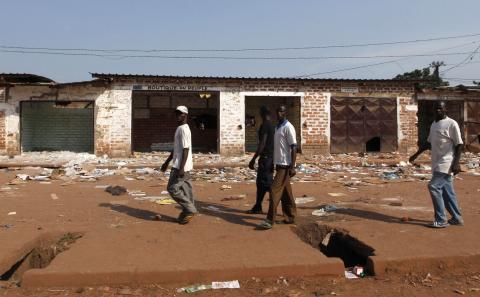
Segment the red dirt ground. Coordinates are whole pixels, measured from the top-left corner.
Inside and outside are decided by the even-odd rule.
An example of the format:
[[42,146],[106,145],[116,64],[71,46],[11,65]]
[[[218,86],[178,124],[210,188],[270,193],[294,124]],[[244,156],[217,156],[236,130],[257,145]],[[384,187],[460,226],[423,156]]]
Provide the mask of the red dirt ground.
[[[319,251],[302,242],[288,226],[276,226],[272,231],[258,231],[254,228],[264,217],[241,214],[253,203],[255,187],[252,183],[230,183],[232,189],[221,191],[221,183],[194,182],[194,186],[202,214],[194,219],[190,225],[180,226],[171,221],[179,213],[176,205],[160,205],[146,201],[135,201],[131,195],[111,196],[94,185],[121,185],[131,190],[141,190],[157,197],[166,185],[154,179],[147,181],[126,181],[121,175],[94,182],[80,182],[64,185],[63,181],[52,181],[51,185],[32,182],[8,187],[14,188],[0,191],[0,225],[9,227],[0,227],[0,265],[12,262],[26,244],[44,233],[82,232],[84,236],[72,245],[71,249],[59,255],[42,273],[50,271],[68,272],[81,268],[83,272],[94,271],[111,271],[119,267],[154,269],[160,256],[166,271],[188,271],[189,267],[201,269],[207,257],[210,270],[222,268],[229,263],[253,263],[258,260],[259,267],[271,265],[286,255],[301,262],[324,257]],[[435,230],[424,227],[433,216],[425,181],[405,181],[377,182],[351,190],[334,181],[301,183],[297,182],[293,185],[295,197],[310,196],[317,198],[314,202],[298,205],[301,224],[311,222],[347,230],[349,234],[375,249],[374,264],[378,276],[348,281],[342,277],[306,276],[294,271],[283,280],[280,273],[276,276],[260,276],[249,270],[239,276],[241,289],[202,291],[193,294],[200,296],[313,296],[333,295],[354,296],[452,296],[464,294],[468,296],[480,296],[480,242],[477,231],[480,226],[480,188],[479,177],[465,174],[454,182],[465,217],[466,226]],[[147,280],[147,284],[103,285],[94,286],[87,284],[63,288],[18,288],[8,282],[1,282],[0,296],[179,296],[187,293],[176,293],[176,288],[193,284],[192,280],[175,282],[160,280]],[[310,214],[322,204],[334,204],[344,208],[325,217],[315,217]],[[0,185],[4,185],[21,171],[0,172]],[[246,194],[245,200],[222,201],[226,196]],[[274,242],[281,245],[289,253],[279,252],[274,248],[264,249]],[[202,209],[212,205],[220,208],[218,212]],[[389,205],[392,201],[401,201],[401,206]],[[162,221],[156,221],[152,218],[160,213]],[[327,193],[344,193],[334,198]],[[217,253],[220,258],[215,267],[214,259]],[[401,217],[409,217],[408,222],[401,222]],[[210,277],[193,274],[203,280]],[[181,254],[190,249],[193,255]],[[13,210],[17,214],[8,216]],[[51,199],[54,193],[58,199]]]

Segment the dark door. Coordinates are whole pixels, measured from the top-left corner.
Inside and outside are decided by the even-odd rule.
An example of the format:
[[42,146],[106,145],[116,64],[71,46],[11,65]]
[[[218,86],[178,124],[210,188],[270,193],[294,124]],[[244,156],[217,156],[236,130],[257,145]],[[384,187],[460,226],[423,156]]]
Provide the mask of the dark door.
[[346,153],[372,151],[390,152],[397,150],[397,110],[396,99],[392,98],[363,98],[331,97],[331,153]]

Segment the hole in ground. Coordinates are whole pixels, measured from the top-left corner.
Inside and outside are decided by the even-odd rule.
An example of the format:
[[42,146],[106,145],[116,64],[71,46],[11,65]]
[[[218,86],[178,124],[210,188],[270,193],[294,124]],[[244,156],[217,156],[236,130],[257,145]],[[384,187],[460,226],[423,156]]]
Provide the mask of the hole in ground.
[[356,266],[360,266],[364,267],[367,274],[372,274],[373,271],[368,263],[368,257],[374,255],[374,249],[348,234],[348,231],[331,227],[327,225],[320,225],[314,222],[310,222],[299,224],[291,229],[293,230],[301,240],[311,245],[315,248],[319,249],[322,253],[328,257],[335,257],[339,258],[343,261],[346,268],[350,268]]
[[0,281],[10,281],[20,283],[23,274],[30,269],[41,269],[47,267],[57,255],[69,249],[70,247],[75,241],[83,236],[83,234],[77,233],[66,233],[60,236],[46,236],[41,238],[33,249],[25,255],[8,270],[0,276]]

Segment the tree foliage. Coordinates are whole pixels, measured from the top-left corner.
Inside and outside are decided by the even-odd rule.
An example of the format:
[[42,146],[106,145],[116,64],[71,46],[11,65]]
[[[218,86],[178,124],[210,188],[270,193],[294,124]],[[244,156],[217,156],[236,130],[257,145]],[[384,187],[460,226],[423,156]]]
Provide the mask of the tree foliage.
[[438,69],[432,73],[429,67],[421,69],[416,69],[412,71],[403,73],[398,75],[394,77],[394,79],[403,80],[417,80],[422,81],[418,83],[418,87],[423,88],[433,88],[443,86],[448,86],[449,84],[448,82],[443,80],[438,74]]

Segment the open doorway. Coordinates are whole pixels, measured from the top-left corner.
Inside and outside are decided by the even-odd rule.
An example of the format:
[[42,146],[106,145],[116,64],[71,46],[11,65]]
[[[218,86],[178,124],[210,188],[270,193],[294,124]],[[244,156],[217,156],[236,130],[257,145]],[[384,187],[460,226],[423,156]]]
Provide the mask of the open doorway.
[[270,110],[272,114],[272,121],[275,125],[277,121],[276,113],[276,109],[283,104],[287,106],[287,117],[290,122],[295,128],[297,139],[298,148],[301,152],[301,97],[264,96],[246,96],[245,101],[245,124],[246,128],[245,135],[245,152],[253,152],[256,150],[258,143],[258,130],[262,122],[259,112],[261,106],[267,106]]
[[219,131],[218,126],[218,110],[219,92],[185,92],[155,91],[133,91],[132,96],[132,149],[137,152],[168,151],[173,148],[173,138],[177,125],[174,111],[177,105],[185,105],[189,111],[189,124],[192,134],[192,150],[195,152],[217,152]]

